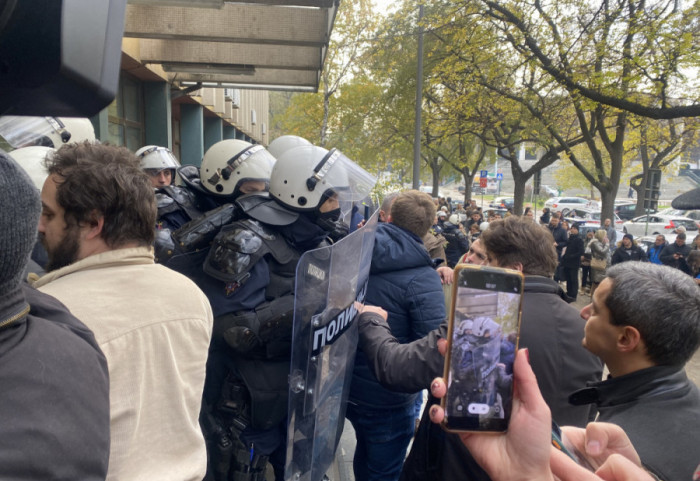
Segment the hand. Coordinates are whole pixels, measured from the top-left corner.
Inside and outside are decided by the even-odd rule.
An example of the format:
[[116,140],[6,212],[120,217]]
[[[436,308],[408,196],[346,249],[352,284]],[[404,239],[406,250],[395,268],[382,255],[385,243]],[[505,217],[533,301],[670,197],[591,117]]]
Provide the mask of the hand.
[[558,481],[654,481],[654,478],[646,471],[622,455],[618,454],[613,454],[593,473],[580,466],[564,453],[552,447],[552,456],[550,460],[550,464],[552,472]]
[[[554,480],[549,465],[551,450],[551,416],[549,409],[540,393],[535,376],[529,364],[526,350],[520,350],[517,354],[513,368],[515,379],[513,404],[511,418],[507,433],[498,434],[488,433],[459,433],[460,438],[478,463],[483,467],[494,481],[517,480]],[[431,385],[432,394],[440,399],[446,394],[446,386],[442,378],[437,378]],[[444,411],[440,406],[434,405],[429,410],[431,420],[439,424],[444,418]]]
[[561,428],[566,437],[591,464],[593,467],[597,468],[603,464],[607,458],[613,454],[619,454],[630,460],[636,465],[641,466],[641,462],[637,453],[628,437],[622,428],[614,424],[599,422],[589,423],[585,429],[567,426]]
[[436,269],[440,277],[442,284],[451,285],[454,280],[454,273],[453,269],[447,266],[441,266]]
[[383,318],[386,321],[388,317],[387,311],[382,308],[378,306],[366,305],[361,304],[356,302],[355,306],[359,313],[372,313],[377,314]]

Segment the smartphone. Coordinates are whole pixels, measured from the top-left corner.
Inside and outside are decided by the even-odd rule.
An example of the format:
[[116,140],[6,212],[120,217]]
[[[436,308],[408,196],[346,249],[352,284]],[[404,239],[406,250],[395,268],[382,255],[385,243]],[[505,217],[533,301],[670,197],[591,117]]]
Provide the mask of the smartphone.
[[578,464],[592,472],[596,470],[588,461],[585,457],[567,438],[555,421],[552,419],[552,445],[557,449],[563,452]]
[[448,347],[446,355],[444,377],[447,383],[447,394],[442,400],[442,406],[445,411],[444,428],[450,431],[502,432],[507,430],[512,408],[513,380],[513,364],[518,345],[524,277],[519,271],[507,269],[460,264],[456,267],[448,330]]

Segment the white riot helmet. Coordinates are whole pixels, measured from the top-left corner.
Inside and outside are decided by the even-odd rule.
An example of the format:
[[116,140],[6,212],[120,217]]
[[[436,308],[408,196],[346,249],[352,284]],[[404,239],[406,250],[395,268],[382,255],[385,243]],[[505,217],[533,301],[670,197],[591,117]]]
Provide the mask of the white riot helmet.
[[141,167],[144,170],[156,173],[166,169],[170,169],[174,170],[180,167],[180,164],[168,148],[153,145],[149,145],[138,149],[135,153],[136,157],[139,158]]
[[[177,169],[181,166],[171,151],[167,148],[154,145],[149,145],[138,149],[135,153],[136,157],[140,160],[140,166],[150,177],[158,176],[163,170],[170,170],[170,185],[174,181]],[[167,182],[167,177],[163,177],[159,182]],[[151,182],[156,182],[153,178]],[[162,184],[157,186],[161,188]]]
[[241,191],[244,182],[253,181],[264,183],[263,190],[267,190],[272,169],[276,159],[261,145],[256,145],[240,140],[229,139],[218,142],[208,149],[204,156],[200,170],[201,185],[209,192],[217,196],[226,197],[231,196],[236,197],[242,193],[250,193]]
[[41,190],[48,175],[44,162],[45,158],[50,154],[56,150],[52,148],[40,146],[31,146],[13,150],[9,154],[29,175],[32,181],[37,188]]
[[267,150],[277,159],[287,151],[299,146],[305,146],[312,145],[309,141],[301,137],[293,135],[283,135],[273,140],[268,146]]
[[329,151],[320,147],[310,145],[292,148],[281,155],[272,172],[270,180],[270,196],[283,205],[293,210],[303,212],[314,212],[331,196],[337,194],[341,211],[340,215],[342,219],[350,214],[353,202],[360,201],[368,195],[376,182],[375,178],[336,149]]
[[93,126],[89,119],[85,118],[59,117],[35,117],[13,116],[2,116],[0,120],[0,135],[12,146],[16,148],[31,146],[42,146],[58,148],[67,143],[76,143],[86,141],[94,142],[96,139]]

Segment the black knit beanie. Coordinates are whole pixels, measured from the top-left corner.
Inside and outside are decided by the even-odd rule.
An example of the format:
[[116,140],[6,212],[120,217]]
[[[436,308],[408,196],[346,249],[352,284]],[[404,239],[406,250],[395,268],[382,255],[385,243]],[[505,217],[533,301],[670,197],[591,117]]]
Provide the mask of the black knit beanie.
[[0,152],[0,297],[6,297],[19,287],[25,267],[28,261],[37,237],[37,231],[41,207],[39,192],[30,179],[28,175],[17,163],[4,153]]

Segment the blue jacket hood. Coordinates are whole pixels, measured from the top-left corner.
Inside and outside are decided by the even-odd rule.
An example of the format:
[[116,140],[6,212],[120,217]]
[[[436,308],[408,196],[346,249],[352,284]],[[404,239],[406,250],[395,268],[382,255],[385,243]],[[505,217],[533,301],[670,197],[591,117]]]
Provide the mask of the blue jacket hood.
[[371,267],[371,273],[389,272],[424,266],[433,266],[433,262],[419,237],[409,231],[390,223],[382,223],[377,227]]

